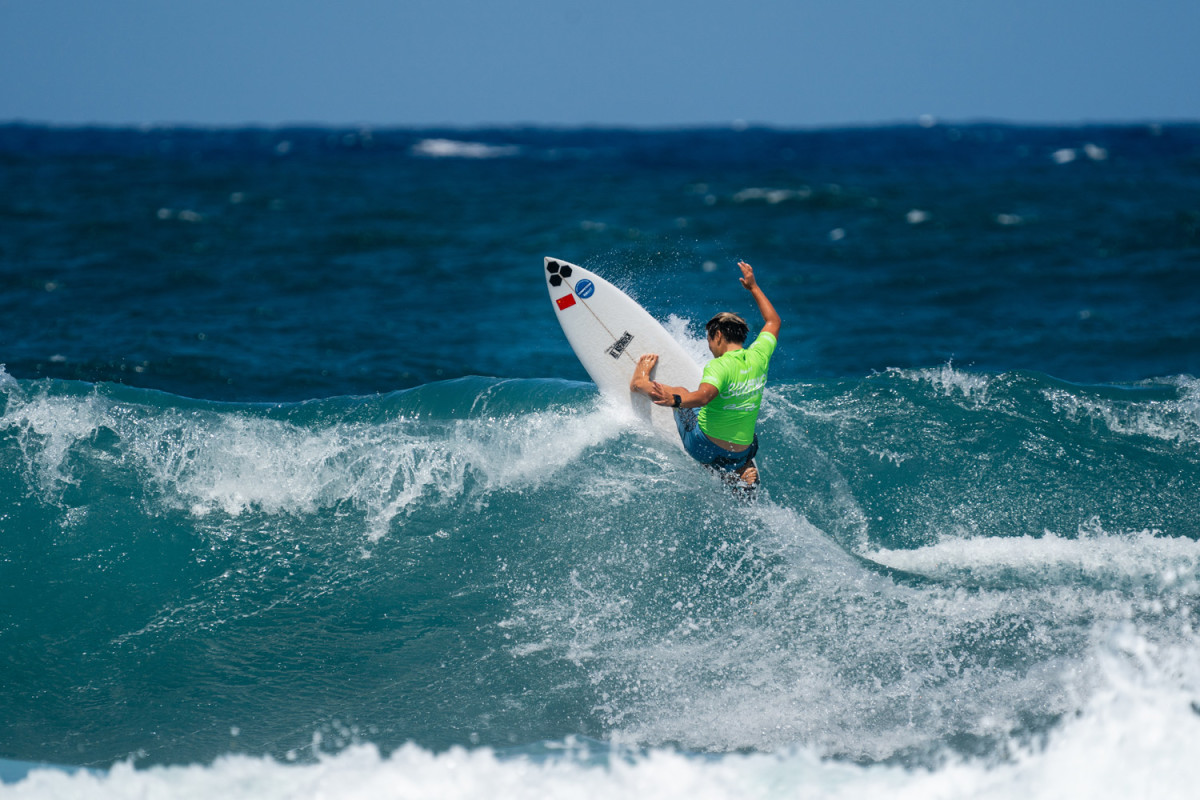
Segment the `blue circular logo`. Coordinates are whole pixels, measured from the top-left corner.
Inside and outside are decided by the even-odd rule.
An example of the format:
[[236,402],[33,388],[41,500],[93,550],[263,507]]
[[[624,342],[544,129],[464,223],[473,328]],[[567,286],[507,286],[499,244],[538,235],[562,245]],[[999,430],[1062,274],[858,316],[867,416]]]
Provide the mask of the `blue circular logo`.
[[578,282],[575,287],[576,294],[581,298],[586,299],[593,295],[595,290],[594,284],[590,280],[584,279]]

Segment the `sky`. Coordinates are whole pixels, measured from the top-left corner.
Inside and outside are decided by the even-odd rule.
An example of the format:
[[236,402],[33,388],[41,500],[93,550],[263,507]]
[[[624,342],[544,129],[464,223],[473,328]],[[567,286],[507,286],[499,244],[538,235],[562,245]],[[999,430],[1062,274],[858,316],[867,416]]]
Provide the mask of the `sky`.
[[744,123],[791,127],[885,124],[919,119],[1053,123],[1200,120],[1200,0],[592,0],[0,0],[0,123],[105,124],[471,126],[516,125],[661,127]]

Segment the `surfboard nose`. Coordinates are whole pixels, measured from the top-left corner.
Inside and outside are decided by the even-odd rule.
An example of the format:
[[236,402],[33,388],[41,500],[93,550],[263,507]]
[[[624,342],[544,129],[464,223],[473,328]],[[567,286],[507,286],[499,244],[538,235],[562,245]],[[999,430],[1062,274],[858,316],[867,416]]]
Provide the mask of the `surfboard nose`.
[[562,284],[563,280],[571,276],[573,270],[571,265],[567,262],[552,258],[546,257],[544,261],[547,279],[551,286],[557,287]]

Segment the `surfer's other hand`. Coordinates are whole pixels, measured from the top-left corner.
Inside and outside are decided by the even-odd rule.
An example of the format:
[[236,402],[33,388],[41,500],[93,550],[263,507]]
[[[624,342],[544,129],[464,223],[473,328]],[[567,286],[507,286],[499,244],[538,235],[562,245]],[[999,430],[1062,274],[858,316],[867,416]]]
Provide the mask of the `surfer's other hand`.
[[668,388],[657,382],[652,382],[650,391],[648,394],[655,404],[660,405],[673,405],[674,401],[672,392],[668,391]]
[[744,261],[739,261],[738,265],[741,269],[743,276],[739,280],[743,287],[749,290],[754,290],[756,283],[752,266]]

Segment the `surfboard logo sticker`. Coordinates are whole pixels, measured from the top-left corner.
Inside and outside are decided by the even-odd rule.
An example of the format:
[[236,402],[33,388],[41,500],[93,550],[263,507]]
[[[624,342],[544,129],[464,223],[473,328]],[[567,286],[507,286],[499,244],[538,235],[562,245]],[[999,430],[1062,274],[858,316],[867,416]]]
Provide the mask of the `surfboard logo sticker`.
[[586,279],[578,281],[575,287],[575,292],[581,299],[586,299],[592,296],[595,290],[595,286],[593,282]]
[[574,295],[568,294],[556,300],[557,307],[561,311],[566,309],[576,304],[576,301]]
[[634,337],[630,332],[625,331],[622,336],[604,351],[609,354],[612,358],[617,359],[622,355]]

